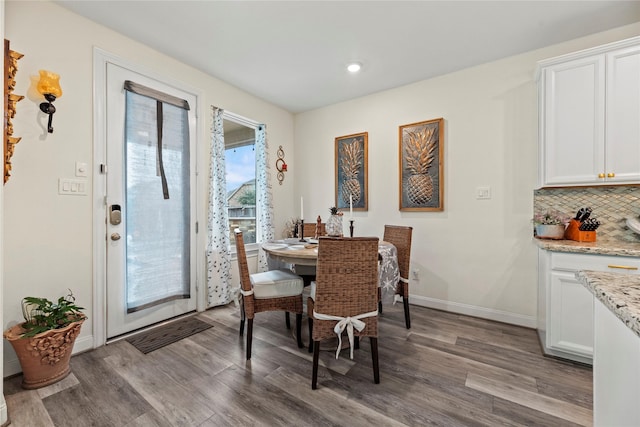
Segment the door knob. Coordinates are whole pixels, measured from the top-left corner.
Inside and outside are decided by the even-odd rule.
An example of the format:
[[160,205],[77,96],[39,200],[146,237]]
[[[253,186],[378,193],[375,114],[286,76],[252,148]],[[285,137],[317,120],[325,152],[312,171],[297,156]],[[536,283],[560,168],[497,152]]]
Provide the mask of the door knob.
[[605,178],[605,174],[603,173],[599,173],[598,176],[598,178]]
[[615,175],[614,173],[608,173],[607,176],[608,178],[612,178],[616,176]]
[[118,234],[120,233],[112,233],[111,236],[111,240],[116,241],[120,239],[122,237]]

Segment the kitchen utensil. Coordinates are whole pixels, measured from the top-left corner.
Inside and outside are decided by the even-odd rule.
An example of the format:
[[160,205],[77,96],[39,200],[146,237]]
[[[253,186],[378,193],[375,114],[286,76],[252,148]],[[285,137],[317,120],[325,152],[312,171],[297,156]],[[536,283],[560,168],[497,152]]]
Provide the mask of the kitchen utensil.
[[585,208],[580,208],[577,212],[576,217],[575,215],[575,220],[580,220],[581,216],[585,213]]
[[585,207],[587,208],[582,208],[584,209],[584,213],[582,215],[579,219],[579,221],[583,222],[587,220],[590,216],[592,212],[592,209],[589,207]]
[[600,223],[596,218],[588,218],[588,219],[581,223],[580,227],[579,225],[579,230],[582,231],[593,231],[597,229],[599,227]]

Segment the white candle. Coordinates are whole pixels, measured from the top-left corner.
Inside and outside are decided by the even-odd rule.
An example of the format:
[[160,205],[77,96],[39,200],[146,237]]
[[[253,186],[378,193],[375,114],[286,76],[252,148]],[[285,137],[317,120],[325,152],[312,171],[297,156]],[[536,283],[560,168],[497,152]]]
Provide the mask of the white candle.
[[303,197],[301,197],[300,207],[301,211],[300,219],[304,219],[304,213],[303,215],[304,210],[303,205]]
[[350,196],[350,218],[353,218],[353,210],[352,205],[353,197],[351,193]]

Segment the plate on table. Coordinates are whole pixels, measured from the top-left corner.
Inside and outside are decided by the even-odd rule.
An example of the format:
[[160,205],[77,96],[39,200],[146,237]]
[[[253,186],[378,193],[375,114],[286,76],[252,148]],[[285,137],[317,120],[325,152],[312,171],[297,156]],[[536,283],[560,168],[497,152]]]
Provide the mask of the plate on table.
[[263,246],[264,249],[271,250],[283,249],[289,246],[283,243],[264,243]]
[[288,238],[284,239],[284,242],[288,244],[299,244],[299,238]]
[[304,249],[304,245],[290,245],[286,247],[290,250],[299,250]]
[[306,241],[310,244],[318,244],[318,239],[306,238]]

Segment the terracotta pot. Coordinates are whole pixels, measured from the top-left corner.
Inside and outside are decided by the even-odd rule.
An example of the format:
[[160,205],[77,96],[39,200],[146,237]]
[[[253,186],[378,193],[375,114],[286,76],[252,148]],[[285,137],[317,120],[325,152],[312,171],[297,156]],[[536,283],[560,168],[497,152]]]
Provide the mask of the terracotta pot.
[[69,364],[75,339],[79,335],[82,324],[86,318],[59,329],[51,330],[26,338],[20,336],[26,331],[23,327],[24,323],[12,327],[5,331],[3,335],[11,344],[19,359],[23,373],[22,387],[26,389],[35,389],[52,384],[66,377],[70,372]]

